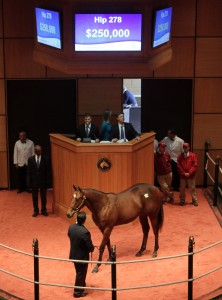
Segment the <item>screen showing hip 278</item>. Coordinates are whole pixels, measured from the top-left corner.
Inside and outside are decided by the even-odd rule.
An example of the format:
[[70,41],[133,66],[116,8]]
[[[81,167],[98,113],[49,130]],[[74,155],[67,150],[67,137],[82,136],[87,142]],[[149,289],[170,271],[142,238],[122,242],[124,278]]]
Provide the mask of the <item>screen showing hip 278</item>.
[[75,14],[75,51],[141,51],[142,14]]
[[61,42],[60,25],[60,21],[59,16],[60,18],[59,12],[49,10],[40,8],[35,8],[36,18],[37,39],[38,42],[55,48],[61,49]]

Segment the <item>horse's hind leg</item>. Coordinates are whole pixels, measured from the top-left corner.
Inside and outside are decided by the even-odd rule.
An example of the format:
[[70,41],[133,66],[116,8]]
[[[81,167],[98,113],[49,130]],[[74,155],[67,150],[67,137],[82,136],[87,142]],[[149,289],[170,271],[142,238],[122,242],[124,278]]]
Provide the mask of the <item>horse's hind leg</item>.
[[153,251],[152,257],[157,257],[157,252],[159,248],[158,238],[159,234],[159,226],[157,220],[157,218],[155,217],[150,217],[150,219],[153,230],[155,238],[154,253]]
[[140,222],[142,227],[143,233],[143,237],[142,244],[140,249],[136,254],[137,257],[141,256],[144,250],[146,250],[147,241],[148,239],[148,235],[150,227],[148,221],[148,219],[146,215],[142,215],[144,216],[139,216]]

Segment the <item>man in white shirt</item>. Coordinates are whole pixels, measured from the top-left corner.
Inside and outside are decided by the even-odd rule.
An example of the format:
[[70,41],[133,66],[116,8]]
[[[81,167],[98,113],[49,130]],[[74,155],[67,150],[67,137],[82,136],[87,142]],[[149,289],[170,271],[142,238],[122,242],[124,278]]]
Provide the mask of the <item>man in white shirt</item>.
[[179,154],[183,153],[183,147],[184,141],[180,138],[177,135],[175,130],[173,129],[169,129],[167,135],[162,141],[163,142],[167,145],[165,151],[169,153],[171,158],[172,174],[173,172],[172,186],[174,190],[179,190],[180,184],[180,176],[178,172],[177,165],[177,159]]
[[23,131],[19,133],[19,140],[15,143],[14,150],[14,164],[16,168],[17,172],[18,180],[18,191],[16,192],[20,193],[26,190],[27,188],[26,184],[27,168],[28,160],[33,154],[34,156],[34,145],[33,141],[29,140],[26,135],[26,131]]

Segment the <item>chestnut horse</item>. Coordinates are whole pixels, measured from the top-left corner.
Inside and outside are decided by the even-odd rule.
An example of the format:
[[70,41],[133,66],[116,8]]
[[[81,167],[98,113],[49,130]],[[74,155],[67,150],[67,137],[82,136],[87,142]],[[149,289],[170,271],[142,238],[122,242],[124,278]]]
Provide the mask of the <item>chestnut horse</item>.
[[[151,257],[156,257],[159,248],[158,237],[159,230],[163,224],[163,209],[162,200],[163,196],[161,191],[156,187],[149,184],[142,183],[140,184],[136,184],[124,191],[119,193],[104,193],[100,191],[92,189],[82,189],[74,186],[74,192],[71,204],[67,212],[67,217],[71,218],[76,213],[80,211],[85,205],[92,213],[92,218],[95,223],[103,234],[103,238],[99,250],[100,251],[98,261],[101,261],[105,247],[107,246],[109,253],[109,258],[111,255],[110,236],[114,226],[125,224],[131,222],[139,217],[143,232],[143,238],[141,248],[136,254],[136,256],[141,256],[146,247],[150,227],[148,221],[148,217],[149,217],[155,237],[155,242],[154,251]],[[93,272],[98,272],[99,264],[97,264],[93,270]]]

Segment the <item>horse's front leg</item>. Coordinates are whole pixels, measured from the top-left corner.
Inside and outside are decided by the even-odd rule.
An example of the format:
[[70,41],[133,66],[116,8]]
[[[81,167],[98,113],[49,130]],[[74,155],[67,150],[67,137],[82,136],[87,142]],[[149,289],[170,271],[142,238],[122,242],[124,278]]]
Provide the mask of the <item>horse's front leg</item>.
[[148,237],[148,235],[150,227],[149,225],[147,216],[139,216],[140,221],[142,228],[143,233],[143,237],[142,244],[140,249],[136,254],[137,257],[140,257],[146,248]]
[[107,243],[107,247],[109,255],[108,259],[106,260],[110,262],[111,260],[112,248],[111,247],[110,238]]
[[[99,256],[98,260],[99,262],[103,260],[102,259],[105,247],[109,242],[110,245],[109,238],[112,231],[113,227],[109,228],[105,228],[104,231],[100,230],[103,232],[103,237],[102,241],[100,245],[99,252]],[[97,273],[100,265],[102,264],[98,263],[97,263],[95,267],[93,269],[92,273]]]

